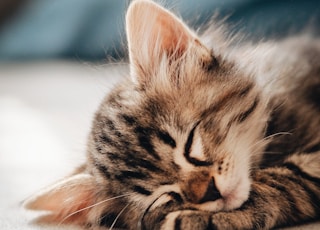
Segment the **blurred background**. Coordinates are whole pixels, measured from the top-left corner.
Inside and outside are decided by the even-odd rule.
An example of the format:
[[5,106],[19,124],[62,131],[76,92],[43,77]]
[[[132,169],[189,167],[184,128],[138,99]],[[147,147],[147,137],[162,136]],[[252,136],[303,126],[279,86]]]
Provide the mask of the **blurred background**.
[[[129,0],[11,0],[2,0],[0,4],[0,61],[46,59],[65,59],[97,61],[95,60],[104,60],[109,56],[116,58],[123,57],[125,49],[124,20],[125,10],[129,2]],[[220,17],[228,16],[227,22],[233,24],[235,30],[240,30],[254,38],[281,36],[300,31],[307,27],[320,27],[320,0],[196,0],[167,0],[165,5],[177,12],[188,22],[192,25],[204,24],[215,12],[219,12]]]
[[[29,224],[32,213],[27,212],[20,207],[23,200],[41,188],[50,184],[69,173],[79,164],[85,160],[86,140],[91,124],[92,117],[101,100],[111,87],[124,76],[128,75],[128,68],[126,62],[114,63],[119,60],[127,60],[124,26],[125,12],[130,0],[0,0],[0,229],[41,229]],[[190,25],[195,28],[204,24],[218,11],[220,19],[227,17],[227,22],[232,25],[233,32],[240,31],[252,40],[279,38],[298,33],[312,33],[319,36],[320,14],[320,0],[170,0],[166,0],[164,4],[182,17]],[[319,229],[318,225],[313,229]]]

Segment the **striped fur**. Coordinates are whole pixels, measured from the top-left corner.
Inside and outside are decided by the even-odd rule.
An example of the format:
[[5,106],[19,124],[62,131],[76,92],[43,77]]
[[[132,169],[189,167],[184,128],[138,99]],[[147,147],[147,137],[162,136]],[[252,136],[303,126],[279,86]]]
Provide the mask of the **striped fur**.
[[[268,43],[233,47],[227,40],[217,44],[223,36],[218,29],[209,29],[201,38],[186,27],[183,22],[168,11],[150,1],[137,0],[130,5],[127,16],[127,27],[130,58],[130,77],[116,86],[106,97],[95,115],[88,143],[88,159],[80,173],[90,175],[87,189],[92,188],[93,197],[86,201],[86,215],[81,215],[80,224],[131,229],[262,229],[300,224],[320,219],[320,103],[320,40],[303,37],[290,39],[274,44]],[[69,216],[82,211],[64,211],[64,220]],[[49,196],[39,196],[54,199],[55,191]],[[61,207],[55,209],[50,207],[53,212],[59,212]],[[60,191],[66,186],[60,186],[56,191]],[[35,207],[39,208],[41,201]]]

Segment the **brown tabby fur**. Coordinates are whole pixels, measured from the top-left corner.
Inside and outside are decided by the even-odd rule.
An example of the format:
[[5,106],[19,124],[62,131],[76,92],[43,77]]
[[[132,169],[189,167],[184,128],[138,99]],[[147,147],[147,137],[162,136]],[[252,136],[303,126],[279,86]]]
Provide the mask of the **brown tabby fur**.
[[320,46],[319,40],[307,37],[293,38],[273,44],[268,43],[234,46],[223,38],[222,27],[217,28],[213,26],[200,37],[187,28],[177,17],[154,3],[146,0],[135,0],[127,12],[127,30],[130,59],[130,77],[116,86],[105,98],[95,116],[88,142],[88,160],[75,174],[40,193],[25,204],[28,208],[52,211],[41,221],[78,224],[90,227],[101,226],[137,229],[263,229],[300,224],[319,219],[320,215]]

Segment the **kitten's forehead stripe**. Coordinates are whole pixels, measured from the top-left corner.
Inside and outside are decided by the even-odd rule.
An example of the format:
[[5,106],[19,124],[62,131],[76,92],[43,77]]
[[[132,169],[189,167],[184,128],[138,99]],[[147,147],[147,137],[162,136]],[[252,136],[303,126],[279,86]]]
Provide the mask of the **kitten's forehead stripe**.
[[152,194],[152,192],[147,189],[142,187],[138,185],[134,185],[136,186],[133,186],[133,189],[134,191],[144,195],[147,195],[148,196]]
[[225,108],[226,104],[231,101],[234,100],[239,100],[239,98],[243,98],[244,96],[248,95],[251,90],[252,90],[254,85],[252,84],[248,84],[245,88],[234,90],[233,89],[231,90],[222,97],[219,101],[215,102],[212,106],[207,109],[202,113],[202,117],[210,116],[212,114],[224,108]]
[[106,179],[110,179],[112,178],[112,174],[109,172],[107,167],[101,164],[97,163],[95,163],[95,165],[102,174]]
[[250,91],[254,88],[254,84],[252,83],[248,83],[247,87],[246,87],[241,90],[240,89],[239,96],[241,98],[249,94]]
[[159,155],[156,152],[153,145],[151,141],[151,135],[153,134],[153,130],[151,128],[147,128],[140,126],[139,126],[134,129],[135,134],[138,136],[139,145],[143,148],[151,155],[156,159],[159,160],[161,159]]
[[127,172],[120,172],[120,174],[115,174],[119,172],[113,172],[115,175],[114,174],[114,179],[115,179],[119,182],[125,185],[136,184],[138,180],[145,180],[149,179],[149,175],[141,175],[144,173],[125,171]]
[[115,93],[111,95],[108,99],[108,104],[112,107],[116,108],[120,108],[122,107],[121,98],[118,94]]
[[165,104],[165,100],[164,100],[161,98],[147,98],[147,101],[146,99],[145,104],[143,110],[144,111],[148,112],[148,115],[153,118],[164,114],[163,107],[161,107]]
[[101,134],[99,137],[100,140],[104,143],[108,145],[116,147],[117,145],[117,143],[110,138],[107,134]]
[[230,131],[229,130],[234,122],[241,123],[245,121],[257,108],[260,100],[258,95],[252,104],[248,109],[243,112],[241,112],[229,121],[226,131]]
[[145,179],[149,177],[148,173],[144,172],[134,171],[123,170],[125,171],[120,171],[121,174],[120,177],[123,178],[130,180],[131,178],[136,179]]
[[124,121],[127,125],[132,126],[136,124],[137,123],[137,119],[135,117],[125,114],[119,114],[119,118]]
[[164,171],[160,168],[150,161],[146,160],[142,158],[137,158],[139,157],[132,155],[134,154],[126,154],[126,159],[124,159],[125,164],[129,167],[132,168],[143,168],[148,170],[149,171],[159,173],[163,173]]
[[106,155],[111,161],[115,163],[124,162],[127,167],[133,170],[141,169],[145,169],[149,171],[150,172],[160,173],[164,173],[164,171],[159,167],[155,165],[155,163],[148,160],[142,158],[141,154],[137,152],[132,150],[127,151],[123,153],[125,154],[108,152]]
[[105,118],[101,121],[104,122],[109,129],[109,130],[113,131],[116,130],[114,122],[106,117],[107,118]]
[[239,123],[241,123],[245,121],[255,110],[256,109],[259,102],[259,98],[257,96],[253,103],[249,108],[247,111],[243,112],[239,115],[238,115],[237,119]]
[[96,123],[97,123],[103,126],[107,126],[109,130],[115,130],[115,125],[113,120],[108,117],[101,114],[102,113],[97,113],[99,114],[96,114]]
[[125,160],[125,155],[124,157],[121,153],[120,155],[118,151],[117,153],[111,152],[107,152],[106,156],[111,160],[114,161],[121,160],[121,161]]
[[174,139],[172,138],[168,132],[163,131],[159,131],[158,130],[157,135],[161,141],[162,140],[165,144],[172,146],[170,147],[174,148],[176,147],[176,143]]
[[204,121],[203,126],[206,132],[213,132],[212,138],[215,144],[219,145],[224,142],[234,122],[238,122],[239,123],[243,122],[255,111],[258,106],[260,99],[257,95],[251,106],[245,111],[241,112],[229,121],[225,127],[221,127],[221,116],[217,116],[214,114],[228,107],[227,104],[230,103],[239,102],[239,100],[246,100],[245,97],[251,99],[249,98],[253,89],[254,89],[254,84],[247,84],[244,88],[233,90],[229,93],[225,95],[225,96],[202,113],[202,116]]

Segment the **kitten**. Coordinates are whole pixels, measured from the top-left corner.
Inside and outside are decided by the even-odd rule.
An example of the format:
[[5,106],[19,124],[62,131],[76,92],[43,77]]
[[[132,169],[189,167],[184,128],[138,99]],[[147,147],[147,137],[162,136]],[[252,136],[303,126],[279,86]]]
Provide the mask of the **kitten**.
[[320,41],[308,37],[292,38],[273,45],[266,43],[255,45],[234,46],[223,38],[222,28],[211,28],[200,37],[193,32],[179,19],[168,11],[150,1],[136,0],[129,7],[126,18],[130,63],[130,77],[118,85],[108,94],[95,115],[88,141],[87,162],[72,175],[43,191],[26,202],[26,208],[51,211],[40,220],[45,222],[77,224],[89,227],[102,226],[107,228],[144,229],[263,229],[300,224],[319,219],[320,213],[320,57]]

